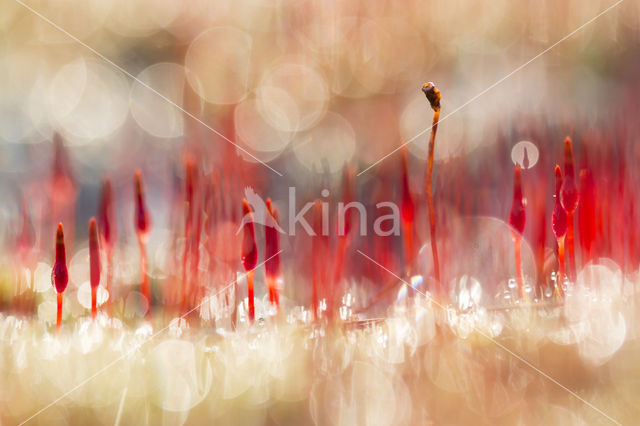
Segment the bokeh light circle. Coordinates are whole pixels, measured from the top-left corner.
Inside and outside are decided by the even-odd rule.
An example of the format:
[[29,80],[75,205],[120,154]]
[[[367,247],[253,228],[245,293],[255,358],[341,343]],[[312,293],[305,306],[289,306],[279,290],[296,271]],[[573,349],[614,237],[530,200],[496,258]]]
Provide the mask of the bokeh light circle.
[[248,89],[252,47],[252,37],[244,31],[231,27],[215,27],[205,31],[195,38],[188,48],[185,59],[185,65],[188,82],[197,94],[208,102],[216,104],[234,104],[245,98]]
[[301,133],[294,143],[293,149],[296,157],[299,161],[309,169],[321,172],[326,167],[333,173],[339,171],[351,159],[355,152],[355,133],[352,127],[348,121],[338,114],[329,112],[321,122],[314,128],[306,132]]
[[538,149],[535,144],[529,141],[521,141],[514,145],[511,151],[511,158],[514,164],[514,165],[518,165],[523,169],[529,169],[535,166],[538,161],[539,157],[539,153]]
[[129,37],[140,37],[152,34],[163,28],[169,27],[184,10],[186,3],[169,0],[139,0],[135,2],[131,2],[126,0],[115,0],[106,3],[112,4],[109,19],[106,23],[113,32]]
[[46,104],[43,100],[43,93],[46,93],[50,79],[51,67],[44,55],[43,49],[37,46],[10,45],[8,42],[6,46],[0,44],[0,60],[5,66],[0,75],[0,91],[3,95],[0,99],[0,138],[8,142],[39,142],[43,140],[42,134],[50,134],[48,127],[48,116]]
[[130,107],[132,115],[138,125],[150,134],[162,138],[173,138],[182,136],[184,129],[184,113],[177,107],[158,95],[156,91],[177,105],[182,106],[185,81],[185,71],[181,65],[173,63],[158,63],[148,67],[137,76],[137,80],[132,85],[130,96]]
[[[259,102],[253,99],[248,99],[237,105],[234,112],[235,131],[238,138],[237,142],[241,142],[252,150],[267,152],[280,151],[286,147],[291,139],[291,134],[277,129],[264,119],[259,110]],[[255,155],[259,158],[262,157]]]
[[[87,309],[91,309],[91,285],[89,281],[86,281],[80,285],[77,292],[77,299],[79,304],[83,307]],[[96,304],[98,307],[102,305],[107,301],[109,297],[109,292],[101,285],[97,287],[97,291]]]
[[69,143],[82,144],[100,138],[108,136],[120,127],[124,122],[128,114],[128,83],[124,75],[113,67],[101,62],[80,57],[60,68],[51,83],[48,94],[50,113],[57,125],[63,129]]
[[256,91],[261,114],[270,125],[277,129],[290,132],[306,130],[318,122],[326,112],[329,94],[327,86],[321,75],[311,67],[305,65],[292,63],[287,63],[279,65],[265,73],[259,87]]

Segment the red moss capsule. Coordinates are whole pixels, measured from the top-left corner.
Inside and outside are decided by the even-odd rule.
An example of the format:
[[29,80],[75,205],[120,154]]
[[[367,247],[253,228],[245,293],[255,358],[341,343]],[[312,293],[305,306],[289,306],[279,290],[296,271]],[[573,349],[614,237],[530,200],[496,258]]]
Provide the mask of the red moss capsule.
[[431,107],[435,111],[439,111],[440,109],[441,94],[439,90],[435,86],[433,82],[428,82],[423,85],[422,90],[429,102]]
[[241,255],[241,261],[244,269],[247,271],[253,270],[256,266],[258,257],[254,226],[252,213],[249,205],[247,201],[243,199],[243,239]]
[[572,146],[571,140],[568,136],[565,140],[564,159],[564,178],[560,193],[560,200],[563,207],[567,213],[573,213],[577,208],[579,200],[579,192],[575,180],[575,176]]
[[514,185],[512,205],[509,220],[509,224],[517,231],[521,234],[524,232],[526,216],[525,215],[525,210],[522,190],[521,175],[521,169],[519,165],[516,165],[514,173]]
[[552,229],[556,238],[560,238],[566,235],[568,227],[567,215],[560,201],[560,194],[563,181],[562,173],[559,165],[555,165],[555,198],[552,216]]
[[135,182],[135,195],[136,199],[135,218],[135,223],[136,231],[140,237],[146,236],[150,230],[151,224],[145,203],[141,172],[140,170],[136,170],[134,174]]
[[117,236],[116,225],[113,215],[113,195],[111,182],[109,178],[103,179],[98,216],[99,229],[102,236],[102,240],[107,248],[115,246]]
[[89,248],[90,270],[90,283],[92,288],[97,288],[100,282],[100,257],[98,241],[98,233],[95,218],[91,218],[89,224]]
[[51,275],[52,283],[58,293],[60,294],[64,292],[67,286],[69,277],[66,262],[66,257],[63,227],[62,223],[59,223],[57,227],[55,250],[55,260]]

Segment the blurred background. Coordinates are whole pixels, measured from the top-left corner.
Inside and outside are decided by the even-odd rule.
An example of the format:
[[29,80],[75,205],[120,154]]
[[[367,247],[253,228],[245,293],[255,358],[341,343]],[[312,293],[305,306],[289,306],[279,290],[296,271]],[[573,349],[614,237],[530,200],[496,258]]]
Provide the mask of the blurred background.
[[[33,424],[184,424],[216,421],[225,424],[592,424],[605,421],[604,412],[627,424],[640,417],[636,294],[640,256],[640,212],[636,205],[640,180],[640,1],[376,0],[3,0],[0,4],[0,384],[0,423],[14,424],[36,415]],[[256,328],[247,325],[245,280],[226,292],[241,271],[241,200],[251,191],[274,202],[284,228],[305,203],[318,199],[327,204],[333,231],[338,201],[356,200],[366,205],[366,235],[312,239],[304,232],[280,236],[283,316],[276,317],[266,295],[264,267],[256,272]],[[572,137],[580,202],[576,215],[577,288],[558,308],[551,296],[557,247],[551,228],[555,164],[564,167],[563,150],[566,136]],[[396,279],[398,275],[423,291],[434,288],[425,183],[428,136],[433,113],[420,87],[433,80],[443,97],[435,151],[434,192],[445,313]],[[98,293],[98,327],[88,319],[90,304],[87,222],[95,214],[103,231],[102,181],[110,178],[114,195],[110,245],[101,240],[104,270]],[[513,233],[508,224],[516,163],[521,165],[526,218],[521,256],[525,284],[544,305],[540,310],[510,309],[516,298]],[[392,152],[408,141],[406,176],[416,209],[412,231],[414,253],[406,249],[407,234],[382,236],[372,233],[378,202],[404,202],[402,151]],[[63,221],[70,281],[64,297],[61,339],[52,337],[57,299],[51,281],[55,228]],[[149,269],[142,268],[134,221],[134,169],[141,169],[151,226],[147,247]],[[310,287],[319,277],[323,309],[335,308],[347,331],[314,328]],[[256,226],[259,263],[265,259],[264,226]],[[152,301],[138,292],[141,279],[151,280]],[[474,330],[501,341],[515,359]],[[168,331],[151,345],[141,347],[163,330]],[[545,377],[528,368],[537,365]]]
[[[321,188],[330,189],[329,203],[342,199],[345,167],[356,173],[376,165],[354,179],[355,197],[373,210],[378,201],[401,202],[400,154],[396,153],[374,164],[409,139],[409,180],[417,204],[416,232],[419,243],[428,240],[424,183],[428,133],[432,112],[420,89],[424,82],[433,80],[442,92],[442,116],[436,143],[435,190],[437,218],[443,236],[451,236],[443,249],[445,266],[448,253],[478,253],[490,236],[500,234],[510,248],[508,228],[492,231],[492,225],[457,226],[466,217],[488,216],[505,222],[510,208],[513,164],[521,162],[527,145],[528,167],[523,176],[527,201],[525,269],[532,282],[545,282],[555,243],[549,226],[553,197],[553,165],[561,162],[564,136],[574,138],[578,170],[587,169],[600,194],[611,198],[602,203],[597,254],[611,256],[626,267],[637,268],[635,239],[617,243],[620,230],[634,237],[636,212],[628,197],[637,181],[638,104],[640,63],[640,4],[630,1],[622,2],[521,69],[517,69],[615,3],[608,1],[519,2],[501,1],[359,1],[339,2],[295,0],[171,1],[27,1],[25,5],[9,0],[0,5],[0,237],[5,253],[12,254],[29,226],[36,258],[51,262],[54,224],[63,219],[74,250],[86,246],[86,221],[97,212],[101,180],[108,175],[113,182],[119,237],[135,272],[137,246],[133,226],[133,169],[143,170],[152,222],[151,251],[177,246],[184,221],[182,199],[185,157],[195,158],[199,179],[216,188],[209,232],[228,253],[223,260],[238,260],[230,234],[240,216],[240,201],[248,185],[280,206],[282,222],[288,221],[288,187],[296,186],[298,205],[320,197]],[[401,238],[392,236],[381,242],[370,236],[355,243],[395,271],[403,265]],[[304,272],[311,249],[308,239],[284,238],[283,246],[293,250],[287,268]],[[345,269],[376,282],[376,270],[352,264]],[[172,272],[161,252],[152,264],[159,277]],[[477,99],[473,98],[507,75],[504,80]],[[447,281],[458,273],[444,266]],[[474,261],[480,269],[485,259],[478,255]],[[15,279],[21,272],[4,272]],[[61,135],[56,149],[54,133]]]

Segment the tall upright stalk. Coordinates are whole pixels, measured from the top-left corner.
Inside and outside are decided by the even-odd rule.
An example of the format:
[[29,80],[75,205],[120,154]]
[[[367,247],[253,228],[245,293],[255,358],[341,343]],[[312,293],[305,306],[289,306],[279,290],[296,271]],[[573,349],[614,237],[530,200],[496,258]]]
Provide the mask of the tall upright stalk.
[[434,275],[436,282],[436,292],[439,296],[441,290],[439,262],[438,255],[436,237],[436,227],[435,210],[433,198],[432,178],[433,170],[435,143],[435,139],[439,121],[441,93],[431,81],[423,85],[422,90],[427,98],[434,112],[433,117],[428,152],[427,185],[427,196],[429,215],[430,233],[432,253],[434,266]]

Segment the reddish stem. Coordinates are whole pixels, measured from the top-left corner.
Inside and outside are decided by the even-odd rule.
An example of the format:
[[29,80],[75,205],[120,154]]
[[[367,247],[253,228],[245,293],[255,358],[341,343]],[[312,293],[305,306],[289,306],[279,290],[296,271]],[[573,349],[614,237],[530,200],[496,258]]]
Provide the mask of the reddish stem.
[[[334,308],[337,303],[335,295],[340,294],[342,282],[341,282],[347,260],[347,249],[351,242],[351,231],[354,227],[355,217],[353,210],[349,208],[344,213],[343,217],[338,219],[338,241],[335,256],[333,274],[331,279],[327,279],[327,314],[330,319],[334,316]],[[342,201],[344,206],[348,206],[354,199],[354,178],[353,169],[345,165],[343,179],[343,186]]]
[[526,296],[524,290],[524,284],[521,266],[521,245],[522,235],[524,231],[526,218],[522,188],[521,173],[521,169],[519,165],[516,165],[514,172],[514,186],[512,204],[509,220],[509,224],[513,229],[512,234],[515,250],[515,260],[516,276],[521,296]]
[[113,218],[113,200],[111,180],[106,177],[103,181],[98,220],[100,234],[102,238],[102,244],[106,251],[106,260],[107,266],[106,289],[109,295],[106,306],[110,307],[110,302],[113,296],[112,291],[113,265],[112,261],[113,251],[117,236],[115,221]]
[[313,230],[315,235],[312,238],[312,310],[314,320],[317,320],[319,315],[319,290],[322,280],[322,273],[324,254],[324,245],[322,239],[322,203],[318,200],[314,201],[313,218]]
[[61,293],[57,293],[57,307],[56,328],[56,335],[59,336],[61,328],[62,315],[63,299],[63,294]]
[[560,298],[563,294],[562,285],[564,281],[565,273],[565,238],[566,237],[562,236],[558,238],[557,237],[558,253],[559,269],[555,292]]
[[247,272],[247,276],[248,292],[247,290],[248,298],[248,315],[250,323],[253,323],[255,319],[255,309],[254,286],[254,272],[255,271],[251,270]]
[[567,237],[568,263],[568,267],[570,274],[570,279],[575,282],[576,276],[575,248],[574,243],[574,212],[567,212],[568,229],[567,233]]
[[95,319],[97,315],[97,288],[95,288],[91,287],[91,311],[92,319],[96,320]]
[[193,225],[194,207],[195,181],[195,165],[194,160],[190,157],[185,158],[185,214],[184,243],[182,274],[182,280],[179,297],[182,313],[185,309],[186,300],[190,291],[189,290],[187,269],[188,269],[190,245]]
[[434,267],[434,275],[436,282],[436,294],[440,295],[441,289],[439,264],[436,237],[436,227],[435,210],[433,198],[432,179],[434,161],[435,139],[438,126],[440,110],[440,101],[441,97],[440,92],[432,83],[427,83],[422,88],[434,111],[428,150],[427,185],[427,196],[429,216],[431,245]]
[[347,236],[340,236],[338,240],[338,244],[336,252],[336,260],[334,272],[333,281],[334,285],[329,289],[329,294],[328,299],[331,303],[328,303],[328,309],[333,308],[335,296],[336,291],[339,284],[344,266],[346,253],[349,241]]
[[277,280],[280,275],[280,261],[278,253],[279,249],[278,231],[276,227],[278,224],[278,214],[270,199],[266,199],[266,204],[267,210],[265,213],[265,259],[267,259],[265,265],[265,272],[267,283],[270,303],[276,306],[277,310],[279,306],[279,297],[277,285]]
[[89,246],[90,268],[90,281],[92,297],[92,302],[91,306],[92,318],[95,319],[97,312],[97,291],[100,281],[100,255],[98,243],[98,235],[95,218],[91,218],[89,224]]
[[[198,284],[198,275],[200,260],[200,243],[202,223],[202,212],[200,209],[196,209],[194,213],[195,217],[195,225],[192,234],[192,239],[191,237],[192,244],[190,245],[192,254],[191,263],[191,279],[189,280],[188,293],[191,296],[195,289],[196,292],[202,289]],[[194,297],[200,297],[197,292]],[[192,296],[190,300],[194,300]],[[189,305],[191,308],[192,304]]]
[[145,243],[151,228],[151,221],[145,205],[142,177],[140,170],[136,170],[134,174],[135,188],[135,199],[136,203],[135,214],[135,226],[139,244],[140,256],[140,267],[142,278],[140,290],[143,295],[147,300],[149,305],[148,315],[151,315],[152,299],[150,284],[147,272],[148,267]]
[[148,267],[147,262],[146,245],[142,238],[138,238],[140,255],[141,286],[140,287],[141,292],[147,300],[149,304],[149,312],[151,312],[151,301],[152,303],[150,284],[147,272]]
[[560,201],[563,182],[562,173],[560,167],[556,164],[555,171],[555,198],[554,207],[552,215],[552,229],[556,238],[558,246],[559,273],[556,288],[554,292],[558,296],[562,296],[562,285],[564,281],[565,273],[565,235],[567,234],[568,224],[567,214],[562,206]]
[[432,182],[434,147],[434,142],[436,130],[437,130],[438,112],[434,113],[434,123],[432,130],[429,146],[429,155],[427,177],[427,192],[429,216],[431,245],[434,267],[434,274],[436,281],[436,293],[440,294],[440,272],[438,254],[436,236],[436,229],[435,208],[433,198]]
[[266,276],[266,282],[268,293],[269,301],[272,306],[276,305],[275,299],[275,295],[273,289],[273,288],[275,284],[273,278],[269,276]]
[[405,259],[407,271],[409,271],[413,263],[414,256],[413,239],[413,225],[415,218],[415,204],[410,190],[407,161],[406,150],[403,149],[401,158],[402,174],[402,216],[403,238]]
[[567,237],[568,253],[568,267],[571,281],[576,279],[576,270],[574,246],[574,236],[573,215],[578,206],[579,200],[579,192],[575,182],[575,177],[573,153],[571,139],[567,137],[564,144],[564,178],[561,189],[560,194],[561,203],[567,215],[568,227]]
[[254,275],[253,271],[257,264],[258,255],[255,234],[252,212],[247,201],[243,199],[243,239],[241,257],[241,261],[244,269],[247,274],[248,292],[249,318],[250,322],[253,323],[255,317],[254,296]]

